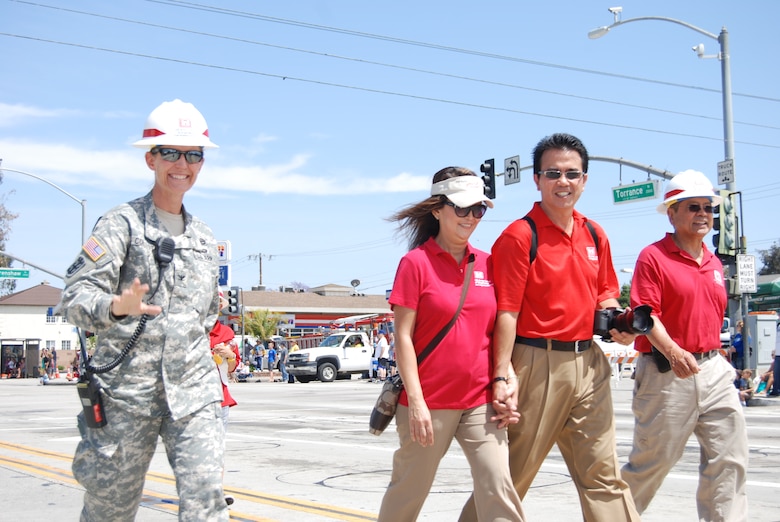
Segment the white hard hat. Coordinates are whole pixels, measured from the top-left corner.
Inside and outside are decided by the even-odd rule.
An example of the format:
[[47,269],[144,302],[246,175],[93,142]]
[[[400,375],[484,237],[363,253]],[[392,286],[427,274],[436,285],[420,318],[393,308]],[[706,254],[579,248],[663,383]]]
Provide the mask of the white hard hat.
[[719,205],[723,199],[718,195],[709,179],[702,173],[697,171],[689,170],[675,175],[668,183],[664,195],[664,201],[657,208],[658,212],[665,213],[667,208],[678,201],[683,199],[704,197],[710,199],[713,205]]
[[183,102],[178,99],[168,102],[164,102],[152,111],[148,117],[143,132],[143,138],[132,145],[141,148],[151,148],[157,145],[200,146],[206,148],[219,148],[209,138],[208,126],[202,114],[190,103]]

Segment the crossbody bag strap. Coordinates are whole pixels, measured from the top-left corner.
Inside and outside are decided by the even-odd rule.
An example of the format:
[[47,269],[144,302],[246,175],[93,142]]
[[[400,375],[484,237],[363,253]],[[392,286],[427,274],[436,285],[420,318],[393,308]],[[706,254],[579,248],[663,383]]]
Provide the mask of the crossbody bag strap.
[[460,302],[458,308],[452,318],[429,343],[417,358],[418,367],[422,362],[440,342],[452,327],[456,321],[465,301],[466,296],[471,282],[471,276],[473,272],[475,261],[475,256],[472,252],[469,257],[467,269],[463,285]]

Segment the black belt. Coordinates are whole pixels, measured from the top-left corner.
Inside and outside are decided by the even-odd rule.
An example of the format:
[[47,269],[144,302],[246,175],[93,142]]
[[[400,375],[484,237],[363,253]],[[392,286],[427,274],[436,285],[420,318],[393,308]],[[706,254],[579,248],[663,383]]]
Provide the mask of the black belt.
[[[592,339],[565,342],[552,339],[550,342],[552,350],[561,351],[569,351],[577,353],[584,351],[590,348],[592,343]],[[515,342],[520,344],[524,344],[539,348],[547,349],[548,345],[548,340],[543,338],[529,338],[517,336]]]
[[[688,352],[697,360],[708,359],[716,356],[720,354],[718,349],[713,349],[713,350],[702,352]],[[642,355],[645,356],[653,356],[652,352],[643,352]]]

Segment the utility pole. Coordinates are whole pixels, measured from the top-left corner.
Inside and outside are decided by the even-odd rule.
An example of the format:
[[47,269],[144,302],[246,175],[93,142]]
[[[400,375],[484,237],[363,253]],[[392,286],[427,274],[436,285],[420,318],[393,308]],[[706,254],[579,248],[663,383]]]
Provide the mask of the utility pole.
[[253,290],[264,290],[262,272],[262,262],[263,254],[259,252],[256,256],[254,255],[250,256],[250,258],[257,258],[259,271],[258,276],[258,286],[253,288]]

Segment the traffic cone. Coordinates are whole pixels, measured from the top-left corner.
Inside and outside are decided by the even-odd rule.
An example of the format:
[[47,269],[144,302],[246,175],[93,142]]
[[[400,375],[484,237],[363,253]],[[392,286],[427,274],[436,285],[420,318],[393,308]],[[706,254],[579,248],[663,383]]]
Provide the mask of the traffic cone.
[[60,377],[59,371],[57,368],[55,371],[55,378],[59,379]]

